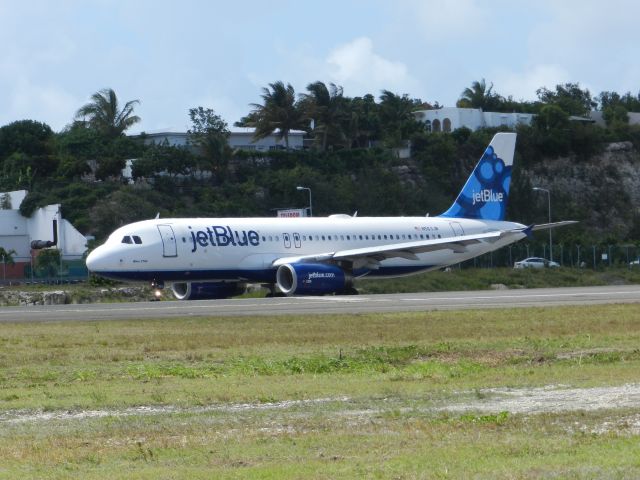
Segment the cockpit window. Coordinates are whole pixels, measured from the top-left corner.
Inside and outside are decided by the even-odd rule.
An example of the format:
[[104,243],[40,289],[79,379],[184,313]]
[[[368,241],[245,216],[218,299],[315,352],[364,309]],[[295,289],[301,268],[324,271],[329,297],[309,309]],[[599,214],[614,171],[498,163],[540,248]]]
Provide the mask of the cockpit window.
[[138,245],[143,243],[141,237],[137,235],[127,235],[122,238],[121,243],[126,244],[138,244]]

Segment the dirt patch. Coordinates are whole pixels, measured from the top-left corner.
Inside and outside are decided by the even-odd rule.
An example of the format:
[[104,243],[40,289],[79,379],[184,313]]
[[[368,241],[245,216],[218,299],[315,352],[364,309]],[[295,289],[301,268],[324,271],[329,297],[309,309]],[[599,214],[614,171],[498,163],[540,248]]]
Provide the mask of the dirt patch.
[[478,390],[479,398],[438,407],[438,410],[454,412],[479,411],[490,413],[497,413],[505,411],[515,414],[558,413],[558,412],[583,410],[588,411],[608,409],[635,408],[640,407],[640,384],[629,384],[620,386],[585,388],[571,388],[560,386],[550,386],[539,388],[525,388],[517,389],[501,388]]
[[[470,392],[460,392],[455,397],[460,399],[446,404],[422,407],[410,406],[404,407],[395,402],[393,409],[400,412],[419,411],[427,413],[447,412],[456,413],[468,412],[525,414],[556,413],[572,411],[589,411],[640,408],[640,384],[628,384],[619,386],[584,388],[572,388],[560,385],[556,385],[537,388],[500,388],[486,389]],[[85,410],[77,411],[6,411],[0,414],[0,424],[14,424],[28,422],[67,421],[111,417],[183,414],[198,414],[210,412],[235,413],[274,410],[282,411],[309,408],[325,404],[343,404],[345,407],[331,407],[332,415],[341,415],[351,418],[355,417],[368,418],[385,412],[390,407],[383,401],[373,401],[370,407],[360,408],[355,404],[363,402],[344,397],[261,403],[223,404],[195,407],[181,407],[173,405],[161,406],[141,406],[124,409]],[[640,432],[640,415],[613,421],[602,425],[602,432],[624,426],[627,430]]]

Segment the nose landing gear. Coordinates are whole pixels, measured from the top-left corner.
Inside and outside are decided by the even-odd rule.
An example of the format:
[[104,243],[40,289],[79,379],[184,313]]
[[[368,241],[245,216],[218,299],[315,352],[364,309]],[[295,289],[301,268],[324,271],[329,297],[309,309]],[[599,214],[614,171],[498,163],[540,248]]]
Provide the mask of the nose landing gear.
[[149,300],[152,301],[160,301],[162,296],[162,290],[164,287],[164,282],[162,281],[157,281],[154,279],[151,283],[151,287],[153,290],[153,297]]

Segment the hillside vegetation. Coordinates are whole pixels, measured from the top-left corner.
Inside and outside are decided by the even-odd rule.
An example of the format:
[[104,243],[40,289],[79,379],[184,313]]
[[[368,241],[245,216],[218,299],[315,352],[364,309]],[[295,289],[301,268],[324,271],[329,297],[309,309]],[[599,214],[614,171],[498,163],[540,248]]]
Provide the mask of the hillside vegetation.
[[[0,128],[0,190],[28,189],[30,193],[20,208],[25,216],[44,204],[61,203],[63,213],[82,233],[95,235],[99,242],[121,224],[156,216],[272,216],[276,207],[306,206],[307,197],[294,188],[301,184],[313,189],[315,215],[358,212],[359,216],[439,214],[449,206],[496,129],[471,130],[459,129],[450,133],[431,133],[412,117],[413,110],[440,107],[384,90],[378,100],[371,96],[347,98],[340,87],[316,82],[308,85],[308,93],[296,96],[291,87],[277,82],[264,89],[262,100],[238,125],[254,126],[259,137],[273,132],[285,137],[290,129],[304,129],[314,145],[306,151],[234,152],[227,146],[228,126],[213,110],[199,107],[188,110],[192,124],[189,147],[144,144],[144,135],[130,138],[123,133],[139,120],[133,113],[136,101],[127,102],[120,110],[113,90],[98,91],[65,130],[55,133],[46,124],[33,120],[20,120]],[[558,233],[557,241],[585,244],[634,243],[640,239],[640,216],[637,206],[640,177],[640,128],[628,124],[627,110],[638,109],[638,97],[606,92],[595,98],[576,84],[558,85],[555,90],[539,89],[537,102],[520,102],[494,94],[483,80],[464,91],[458,105],[502,111],[524,111],[538,114],[531,126],[519,126],[515,169],[508,218],[528,223],[547,221],[546,197],[532,190],[533,185],[551,189],[554,220],[577,219],[581,224]],[[570,119],[570,115],[584,115],[593,107],[601,108],[608,123],[606,128]],[[120,174],[126,159],[138,159],[133,168],[134,183],[126,182]],[[407,140],[411,141],[411,159],[399,159],[395,150]],[[274,113],[284,110],[297,114],[296,120],[288,123]],[[119,114],[109,118],[97,114],[106,108]]]

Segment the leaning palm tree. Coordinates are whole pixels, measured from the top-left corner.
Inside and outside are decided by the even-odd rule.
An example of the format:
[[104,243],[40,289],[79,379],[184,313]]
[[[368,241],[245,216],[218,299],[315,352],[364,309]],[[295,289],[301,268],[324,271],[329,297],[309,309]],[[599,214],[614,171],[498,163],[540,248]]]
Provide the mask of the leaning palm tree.
[[314,123],[314,134],[321,147],[322,151],[326,150],[328,142],[330,136],[336,137],[338,144],[344,135],[342,126],[345,121],[346,111],[345,105],[346,101],[343,95],[343,88],[332,83],[330,83],[329,89],[321,80],[308,85],[307,89],[310,93],[301,95],[303,105],[308,117],[313,119]]
[[141,102],[137,100],[128,101],[120,110],[117,97],[113,89],[107,88],[95,93],[91,96],[91,101],[80,108],[76,113],[76,119],[81,119],[87,121],[90,126],[105,135],[114,138],[123,134],[123,132],[142,119],[133,113],[134,107]]
[[252,104],[253,110],[249,116],[247,123],[255,128],[254,138],[259,139],[264,138],[276,132],[277,137],[285,140],[285,144],[287,151],[289,148],[289,133],[293,130],[306,128],[307,121],[299,104],[296,100],[294,88],[289,84],[285,86],[282,81],[269,84],[269,88],[263,88],[263,93],[261,96],[264,102],[263,104]]

